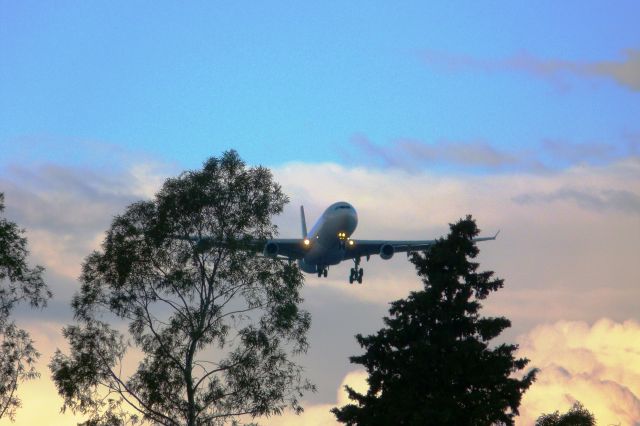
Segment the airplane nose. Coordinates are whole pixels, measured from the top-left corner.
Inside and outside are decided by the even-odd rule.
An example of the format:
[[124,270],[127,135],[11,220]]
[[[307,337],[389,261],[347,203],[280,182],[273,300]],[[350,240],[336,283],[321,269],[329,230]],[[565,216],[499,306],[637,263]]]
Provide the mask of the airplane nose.
[[347,217],[347,228],[351,231],[349,232],[353,232],[353,231],[357,225],[357,215],[355,211],[352,211]]

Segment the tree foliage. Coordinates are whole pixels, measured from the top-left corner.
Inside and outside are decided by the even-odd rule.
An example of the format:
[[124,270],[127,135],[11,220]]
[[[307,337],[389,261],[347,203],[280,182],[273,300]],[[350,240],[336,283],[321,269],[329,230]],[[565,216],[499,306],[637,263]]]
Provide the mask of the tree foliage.
[[[21,381],[31,379],[39,375],[35,370],[34,365],[39,356],[28,333],[18,327],[11,319],[11,312],[20,303],[27,303],[35,308],[44,307],[51,295],[42,277],[43,270],[42,266],[30,267],[27,262],[28,254],[27,241],[22,230],[14,223],[0,216],[0,418],[6,417],[13,419],[21,403],[16,393],[18,385]],[[4,194],[0,193],[0,213],[4,212]]]
[[568,412],[562,415],[557,411],[551,414],[545,414],[540,416],[537,420],[535,426],[596,426],[595,416],[590,412],[578,401],[576,401]]
[[385,327],[372,336],[356,335],[357,342],[365,349],[365,354],[351,357],[351,362],[364,366],[368,373],[368,390],[364,395],[347,386],[348,396],[355,402],[332,410],[340,422],[350,425],[467,425],[513,424],[523,394],[535,379],[536,370],[532,370],[519,379],[514,376],[528,364],[528,359],[513,357],[517,345],[500,344],[490,349],[489,342],[510,326],[510,321],[503,317],[481,317],[479,313],[483,299],[503,286],[503,280],[494,278],[491,271],[477,272],[478,264],[471,261],[479,253],[473,239],[479,232],[471,216],[452,225],[447,239],[440,239],[428,252],[413,254],[411,259],[424,283],[424,290],[411,293],[408,298],[392,302],[389,317],[384,318]]
[[[72,302],[77,324],[67,326],[63,332],[70,346],[70,355],[57,351],[49,365],[65,408],[90,416],[87,425],[113,425],[142,423],[168,425],[214,425],[245,420],[264,415],[276,415],[288,406],[299,411],[298,397],[314,387],[302,377],[302,368],[292,360],[292,355],[307,350],[306,333],[310,324],[310,315],[299,308],[302,276],[298,268],[285,262],[256,256],[254,242],[272,237],[276,230],[270,217],[281,212],[287,200],[267,168],[247,168],[234,150],[218,158],[208,159],[201,170],[186,172],[176,178],[168,179],[153,200],[134,203],[114,219],[100,250],[89,255],[84,261],[80,290]],[[139,361],[135,370],[128,372],[126,358],[129,354]]]

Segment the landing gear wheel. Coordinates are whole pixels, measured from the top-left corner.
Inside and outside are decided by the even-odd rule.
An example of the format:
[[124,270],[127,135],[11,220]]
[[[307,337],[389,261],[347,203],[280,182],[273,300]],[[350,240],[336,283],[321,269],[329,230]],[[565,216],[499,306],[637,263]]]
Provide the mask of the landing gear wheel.
[[326,278],[328,275],[328,268],[324,268],[323,272],[323,276]]
[[317,275],[319,278],[322,277],[323,271],[322,269],[318,269],[317,274]]
[[357,257],[353,259],[354,261],[355,267],[351,269],[349,279],[350,284],[351,284],[355,281],[356,281],[360,284],[362,283],[363,275],[363,269],[359,267],[361,261],[360,257]]

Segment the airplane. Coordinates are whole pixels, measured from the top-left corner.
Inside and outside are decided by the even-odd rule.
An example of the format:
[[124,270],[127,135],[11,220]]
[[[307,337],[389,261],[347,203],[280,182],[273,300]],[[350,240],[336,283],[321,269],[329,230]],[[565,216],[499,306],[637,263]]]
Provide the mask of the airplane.
[[[266,241],[263,251],[263,256],[296,260],[301,270],[307,273],[316,273],[318,277],[327,277],[329,266],[337,265],[343,261],[354,260],[354,267],[350,269],[349,284],[356,282],[362,284],[364,270],[360,266],[361,258],[365,257],[368,261],[370,256],[378,254],[384,260],[391,259],[395,253],[404,252],[408,255],[412,252],[424,250],[436,243],[437,240],[360,240],[351,238],[358,224],[358,216],[353,206],[347,202],[341,201],[332,204],[326,209],[309,232],[307,230],[304,207],[300,206],[302,239],[273,239]],[[496,240],[498,232],[492,237],[486,237],[474,238],[474,241]]]

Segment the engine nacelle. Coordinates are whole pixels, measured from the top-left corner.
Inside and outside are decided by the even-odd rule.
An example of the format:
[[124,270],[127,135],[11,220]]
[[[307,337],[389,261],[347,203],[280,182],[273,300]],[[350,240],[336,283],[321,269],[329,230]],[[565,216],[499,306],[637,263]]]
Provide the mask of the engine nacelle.
[[268,242],[265,246],[263,252],[264,255],[270,257],[275,257],[278,255],[279,251],[279,247],[277,243],[273,242]]
[[379,254],[382,259],[387,260],[391,259],[393,256],[395,251],[393,246],[390,244],[383,244],[380,248],[380,250]]

